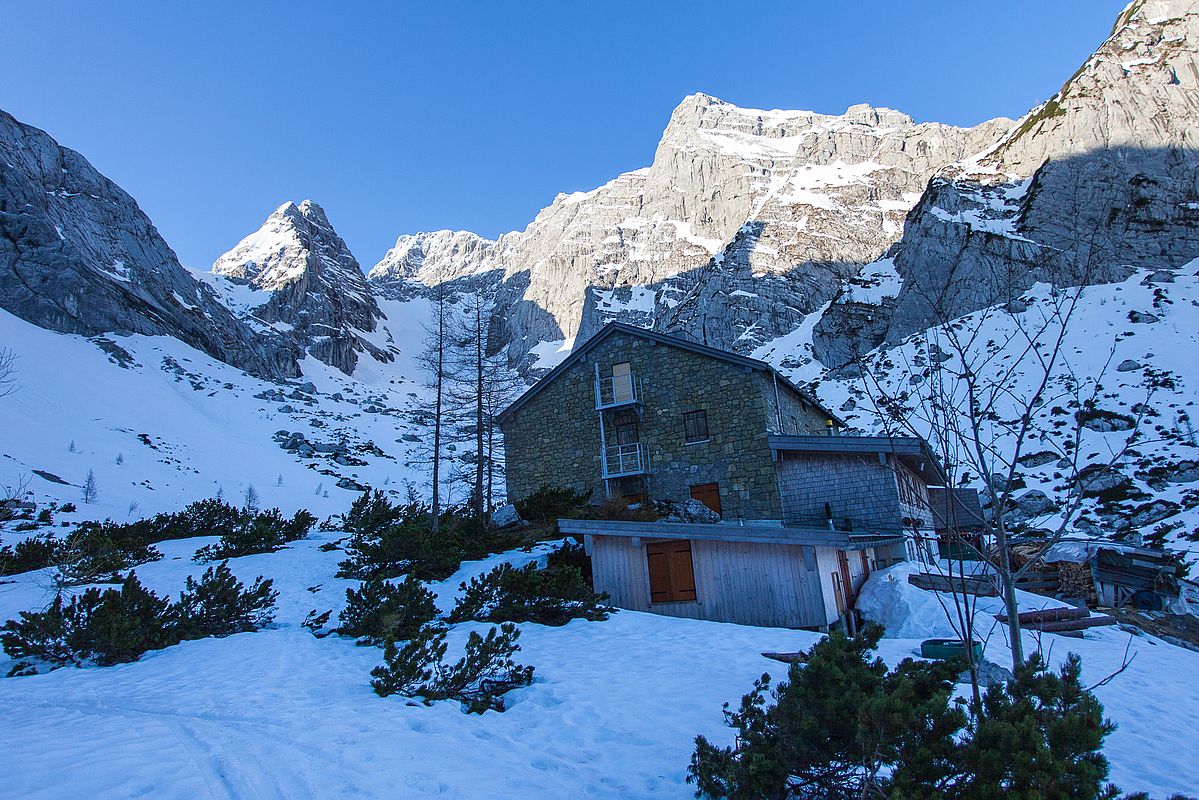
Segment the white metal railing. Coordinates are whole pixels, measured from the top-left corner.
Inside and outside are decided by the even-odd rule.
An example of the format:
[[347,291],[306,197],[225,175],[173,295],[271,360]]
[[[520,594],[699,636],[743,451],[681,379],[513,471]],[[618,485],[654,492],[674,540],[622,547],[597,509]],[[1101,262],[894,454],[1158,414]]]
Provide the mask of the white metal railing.
[[641,390],[642,386],[640,378],[632,373],[596,378],[595,389],[596,409],[599,410],[637,403],[641,402],[642,394]]
[[610,478],[647,473],[648,461],[644,446],[639,442],[630,444],[611,445],[604,448],[603,459],[603,478]]

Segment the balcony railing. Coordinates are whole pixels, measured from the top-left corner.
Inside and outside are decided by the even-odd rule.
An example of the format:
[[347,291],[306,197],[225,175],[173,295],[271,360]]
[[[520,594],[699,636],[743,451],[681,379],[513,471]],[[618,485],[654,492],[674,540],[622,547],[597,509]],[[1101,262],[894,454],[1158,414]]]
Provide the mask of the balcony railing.
[[648,460],[646,451],[641,442],[628,444],[608,446],[604,448],[603,459],[603,478],[607,479],[648,473]]
[[623,374],[596,379],[595,390],[596,409],[600,410],[642,403],[642,388],[641,379],[633,374]]

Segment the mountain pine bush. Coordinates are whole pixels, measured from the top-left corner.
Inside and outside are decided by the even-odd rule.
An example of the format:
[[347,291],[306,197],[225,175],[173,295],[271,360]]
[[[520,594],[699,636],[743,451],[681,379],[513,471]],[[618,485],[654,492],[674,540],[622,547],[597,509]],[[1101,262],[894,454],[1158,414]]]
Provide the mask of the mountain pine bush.
[[247,511],[235,527],[223,534],[219,543],[201,548],[195,553],[195,560],[201,562],[221,560],[255,554],[274,552],[291,542],[305,538],[317,520],[308,510],[299,510],[289,519],[284,517],[278,508],[262,512]]
[[498,628],[492,627],[484,638],[475,631],[470,632],[463,657],[452,665],[444,664],[446,630],[428,625],[400,648],[391,639],[386,642],[384,653],[385,664],[372,670],[372,687],[382,698],[394,694],[420,698],[427,703],[445,699],[457,699],[467,713],[482,713],[488,710],[504,711],[503,695],[510,690],[532,684],[534,667],[517,664],[511,657],[521,648],[515,643],[521,632],[512,623],[505,623]]
[[792,665],[788,678],[768,696],[770,676],[760,678],[735,711],[725,710],[726,722],[737,731],[733,747],[719,747],[698,736],[687,779],[698,787],[697,796],[735,800],[754,798],[827,798],[834,800],[869,797],[915,800],[1093,800],[1115,797],[1119,791],[1107,784],[1108,763],[1101,751],[1104,738],[1114,729],[1096,698],[1080,684],[1081,661],[1074,655],[1055,673],[1036,656],[1009,682],[989,687],[979,708],[968,714],[962,701],[952,701],[958,664],[906,660],[890,671],[880,659],[868,657],[880,638],[882,629],[871,625],[856,639],[835,632],[812,648],[805,664]]
[[435,618],[437,609],[434,603],[435,596],[412,574],[399,583],[393,584],[379,578],[365,580],[358,590],[346,589],[347,603],[339,618],[341,623],[336,632],[360,639],[360,644],[379,645],[386,641],[409,640],[417,636],[423,626]]
[[127,576],[119,588],[90,588],[67,602],[60,593],[45,611],[20,611],[19,619],[7,621],[0,629],[0,640],[6,653],[17,663],[9,675],[29,674],[46,665],[50,669],[89,664],[105,666],[135,661],[146,652],[167,647],[186,640],[257,630],[272,620],[271,612],[277,595],[269,581],[258,578],[249,590],[233,577],[226,563],[207,570],[198,582],[189,577],[178,602],[173,603],[145,588],[133,572]]
[[366,580],[412,574],[421,580],[443,580],[456,571],[463,560],[473,560],[525,544],[525,535],[519,531],[497,531],[489,529],[468,507],[451,507],[440,512],[438,531],[433,531],[430,505],[416,502],[396,506],[378,489],[361,495],[344,517],[343,526],[350,534],[346,547],[347,558],[340,563],[338,576]]
[[451,621],[458,622],[469,619],[497,622],[532,622],[557,626],[564,625],[572,619],[605,620],[612,609],[602,605],[605,595],[596,595],[576,566],[566,564],[540,569],[535,562],[519,568],[503,563],[486,574],[461,585],[463,594],[449,617]]
[[278,595],[271,580],[258,577],[249,590],[233,575],[226,560],[215,567],[209,567],[198,582],[189,576],[179,599],[172,608],[172,621],[179,638],[185,640],[209,637],[221,637],[237,633],[259,630],[273,620],[273,608]]

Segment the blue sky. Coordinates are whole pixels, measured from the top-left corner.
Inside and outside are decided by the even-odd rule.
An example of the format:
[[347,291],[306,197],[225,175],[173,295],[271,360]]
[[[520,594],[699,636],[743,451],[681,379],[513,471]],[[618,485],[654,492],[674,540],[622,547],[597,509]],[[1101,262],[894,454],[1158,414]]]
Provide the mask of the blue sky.
[[591,189],[623,171],[647,165],[672,108],[686,95],[700,90],[743,106],[839,112],[858,101],[898,108],[919,120],[971,125],[994,116],[1016,117],[1053,93],[1107,34],[1125,0],[1009,0],[1005,2],[616,2],[437,3],[231,2],[10,2],[3,3],[0,42],[0,107],[80,152],[139,201],[186,265],[205,268],[286,199],[320,202],[366,269],[377,261],[400,233],[446,228],[470,229],[488,236],[524,227],[557,192]]

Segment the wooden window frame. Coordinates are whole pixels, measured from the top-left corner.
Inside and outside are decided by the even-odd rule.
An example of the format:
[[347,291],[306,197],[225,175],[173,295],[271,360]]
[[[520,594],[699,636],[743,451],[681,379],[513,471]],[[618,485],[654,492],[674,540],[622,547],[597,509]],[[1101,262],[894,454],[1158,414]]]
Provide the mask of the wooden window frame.
[[[699,409],[683,413],[684,433],[684,443],[688,445],[702,443],[710,441],[710,431],[706,415],[706,410],[702,409]],[[702,424],[702,436],[698,434],[693,429],[697,427],[694,421],[699,420]]]
[[690,540],[669,539],[646,542],[644,546],[646,560],[650,605],[686,602],[698,602],[696,586],[692,545]]

